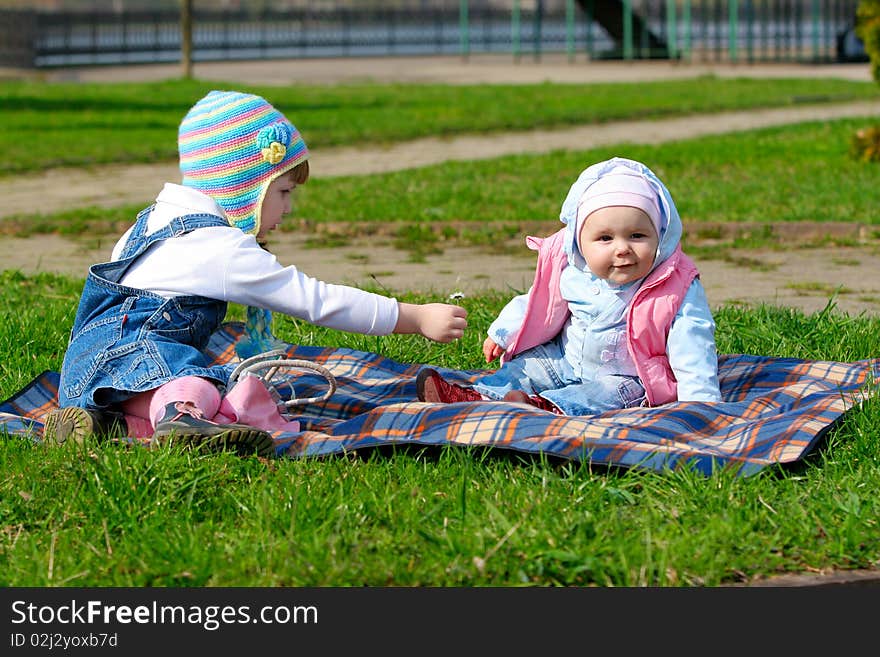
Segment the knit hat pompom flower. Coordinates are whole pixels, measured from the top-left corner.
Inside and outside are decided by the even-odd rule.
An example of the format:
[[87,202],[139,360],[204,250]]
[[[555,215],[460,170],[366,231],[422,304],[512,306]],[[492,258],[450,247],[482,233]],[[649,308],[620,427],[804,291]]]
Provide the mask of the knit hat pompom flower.
[[257,235],[260,228],[260,208],[268,186],[277,178],[308,159],[308,149],[296,127],[261,96],[237,92],[213,90],[194,105],[182,120],[178,133],[178,145],[183,185],[194,188],[213,198],[223,209],[230,224],[249,234]]
[[283,121],[261,129],[257,136],[257,144],[260,149],[265,161],[271,164],[277,164],[282,161],[285,155],[291,139],[291,133]]

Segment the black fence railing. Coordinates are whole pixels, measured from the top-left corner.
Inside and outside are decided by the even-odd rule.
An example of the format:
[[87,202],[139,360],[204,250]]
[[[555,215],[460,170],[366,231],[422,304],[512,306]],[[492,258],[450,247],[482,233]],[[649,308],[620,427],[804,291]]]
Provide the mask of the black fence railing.
[[[542,52],[565,52],[594,59],[676,58],[703,61],[801,61],[826,62],[863,57],[852,31],[857,0],[720,0],[604,2],[600,0],[584,0],[547,11],[539,9],[506,10],[481,7],[468,10],[411,8],[381,10],[341,8],[240,11],[195,11],[192,20],[192,61],[328,57],[501,53],[539,57]],[[21,10],[0,12],[0,64],[35,67],[180,61],[181,54],[180,12],[176,11],[60,12]]]

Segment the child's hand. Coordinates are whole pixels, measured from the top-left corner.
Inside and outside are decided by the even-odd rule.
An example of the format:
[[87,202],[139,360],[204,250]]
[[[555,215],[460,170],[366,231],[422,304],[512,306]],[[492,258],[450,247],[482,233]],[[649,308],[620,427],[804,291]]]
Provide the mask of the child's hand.
[[429,339],[442,343],[446,343],[461,338],[467,325],[467,312],[464,308],[454,305],[439,303],[431,303],[418,305],[403,303],[399,303],[399,317],[394,333],[418,333]]
[[483,352],[487,363],[490,363],[501,356],[505,351],[493,341],[491,337],[487,337],[483,344]]

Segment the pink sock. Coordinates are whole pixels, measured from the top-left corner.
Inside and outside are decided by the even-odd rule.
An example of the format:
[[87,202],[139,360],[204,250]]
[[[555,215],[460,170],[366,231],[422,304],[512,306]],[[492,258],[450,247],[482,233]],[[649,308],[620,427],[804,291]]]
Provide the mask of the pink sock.
[[151,401],[156,391],[155,389],[139,393],[121,403],[121,408],[124,414],[144,419],[149,420],[150,416],[150,407]]
[[129,436],[137,438],[150,437],[154,433],[153,425],[150,419],[150,403],[156,390],[151,390],[137,394],[121,403],[121,406],[127,426]]
[[193,376],[186,376],[167,383],[155,390],[149,405],[149,416],[154,428],[165,415],[165,406],[170,403],[179,402],[189,402],[195,405],[207,420],[215,416],[220,405],[220,395],[215,385],[204,378]]
[[124,417],[127,427],[128,436],[135,438],[143,438],[152,436],[154,432],[153,424],[149,419],[142,417],[126,413]]

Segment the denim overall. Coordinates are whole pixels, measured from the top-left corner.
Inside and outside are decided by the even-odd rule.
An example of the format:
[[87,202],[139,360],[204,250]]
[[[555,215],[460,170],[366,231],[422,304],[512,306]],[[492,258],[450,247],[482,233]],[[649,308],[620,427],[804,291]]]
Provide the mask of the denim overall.
[[225,318],[228,303],[199,296],[182,296],[166,299],[159,295],[118,284],[129,268],[152,244],[204,227],[229,225],[223,218],[209,214],[191,214],[175,218],[167,225],[149,236],[145,235],[148,218],[152,210],[152,205],[140,213],[118,261],[92,265],[85,283],[62,367],[58,393],[60,406],[75,406],[92,409],[105,409],[138,393],[157,388],[171,380],[190,375],[204,377],[217,383],[222,395],[236,364],[210,366],[210,358],[203,352],[211,336]]

